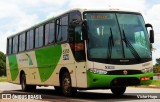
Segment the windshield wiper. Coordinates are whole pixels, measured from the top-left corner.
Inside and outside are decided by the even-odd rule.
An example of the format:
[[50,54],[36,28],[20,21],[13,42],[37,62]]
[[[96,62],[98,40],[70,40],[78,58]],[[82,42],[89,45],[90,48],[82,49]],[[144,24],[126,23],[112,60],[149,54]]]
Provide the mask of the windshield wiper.
[[123,39],[121,39],[125,42],[126,46],[126,48],[127,46],[133,55],[138,61],[141,60],[140,56],[139,55],[135,49],[126,37],[124,30],[123,28]]
[[110,62],[112,51],[112,46],[114,46],[113,36],[111,27],[110,30],[110,36],[108,42],[108,47],[107,54],[107,58]]

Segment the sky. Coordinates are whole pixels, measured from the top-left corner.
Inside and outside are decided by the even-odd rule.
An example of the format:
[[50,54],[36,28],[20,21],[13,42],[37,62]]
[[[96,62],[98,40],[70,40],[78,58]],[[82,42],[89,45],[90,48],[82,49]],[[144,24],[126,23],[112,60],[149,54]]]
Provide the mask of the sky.
[[134,10],[140,11],[142,13],[146,23],[148,23],[152,24],[154,29],[155,35],[155,42],[153,45],[154,49],[152,53],[153,55],[153,61],[154,65],[156,63],[155,59],[160,57],[160,13],[159,15],[160,7],[160,0],[1,0],[0,3],[0,51],[6,53],[6,40],[8,36],[12,35],[21,31],[36,24],[49,18],[55,16],[71,9],[77,8],[88,9],[101,9],[116,8]]

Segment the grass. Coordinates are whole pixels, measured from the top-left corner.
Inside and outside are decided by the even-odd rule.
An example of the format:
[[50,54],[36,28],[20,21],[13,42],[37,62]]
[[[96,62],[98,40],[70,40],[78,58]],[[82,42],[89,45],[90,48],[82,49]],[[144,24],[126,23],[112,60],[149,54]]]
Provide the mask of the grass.
[[0,77],[0,82],[6,82],[7,81],[7,77]]
[[160,80],[153,80],[151,84],[152,85],[159,85],[160,87]]

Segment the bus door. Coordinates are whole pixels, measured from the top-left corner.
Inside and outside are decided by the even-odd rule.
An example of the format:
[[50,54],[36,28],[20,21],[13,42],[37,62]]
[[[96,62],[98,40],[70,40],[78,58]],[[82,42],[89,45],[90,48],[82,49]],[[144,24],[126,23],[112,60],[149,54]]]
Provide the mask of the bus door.
[[74,56],[76,61],[75,62],[76,73],[77,87],[79,87],[83,88],[87,87],[87,83],[86,70],[86,63],[85,56],[86,58],[85,53],[85,44],[83,39],[82,38],[81,26],[77,26],[75,29],[75,34],[74,49]]

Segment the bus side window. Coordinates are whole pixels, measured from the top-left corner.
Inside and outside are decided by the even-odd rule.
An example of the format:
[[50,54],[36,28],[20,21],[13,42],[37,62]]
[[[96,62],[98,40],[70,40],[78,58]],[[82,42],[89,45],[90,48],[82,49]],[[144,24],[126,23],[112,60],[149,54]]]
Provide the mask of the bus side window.
[[44,31],[43,33],[44,29],[43,26],[39,26],[41,27],[36,28],[35,33],[35,48],[42,47],[44,42],[43,40],[44,36],[43,38]]
[[21,51],[25,51],[25,41],[26,43],[25,38],[25,34],[24,32],[21,36]]
[[13,39],[13,53],[17,53],[18,51],[18,36],[15,36]]
[[74,11],[73,13],[72,11],[69,15],[69,33],[68,31],[69,35],[69,40],[70,46],[74,55],[74,56],[76,60],[76,61],[81,62],[79,61],[84,61],[85,59],[84,41],[82,39],[82,35],[81,26],[78,26],[78,22],[82,21],[81,20],[81,13],[78,11]]
[[33,49],[34,47],[34,30],[30,30],[29,43],[29,49]]
[[46,46],[49,42],[49,24],[46,24],[45,27],[45,44]]
[[69,24],[73,24],[73,22],[77,21],[81,21],[81,13],[78,11],[73,11],[75,12],[71,12],[69,16]]
[[21,40],[22,36],[22,35],[23,34],[19,35],[19,52],[21,52],[21,42],[22,38]]
[[73,11],[75,12],[71,12],[69,15],[69,31],[68,29],[69,33],[68,31],[69,36],[68,34],[69,38],[69,42],[72,43],[75,41],[75,29],[74,31],[76,24],[75,26],[74,21],[81,21],[81,13],[78,11]]
[[7,50],[8,54],[12,54],[12,38],[9,38],[8,41],[8,52]]
[[44,30],[43,26],[41,26],[39,27],[39,31],[38,44],[39,42],[38,47],[42,47],[43,45],[43,41],[44,43],[43,38],[44,38],[43,35],[44,34],[43,30]]
[[27,37],[27,41],[26,50],[28,50],[33,49],[34,45],[33,47],[34,41],[34,30],[31,30],[27,32],[27,36],[25,37]]
[[30,32],[28,30],[27,35],[27,43],[26,50],[29,50],[30,38]]
[[56,25],[57,28],[56,31],[57,29],[56,34],[57,32],[56,37],[57,42],[63,42],[67,40],[68,36],[68,15],[64,16],[60,19],[58,21],[57,19]]
[[37,27],[35,30],[35,48],[38,48],[39,44],[39,36],[38,31],[39,31]]
[[52,23],[50,23],[49,28],[49,43],[54,43],[55,41],[55,25],[52,21]]

